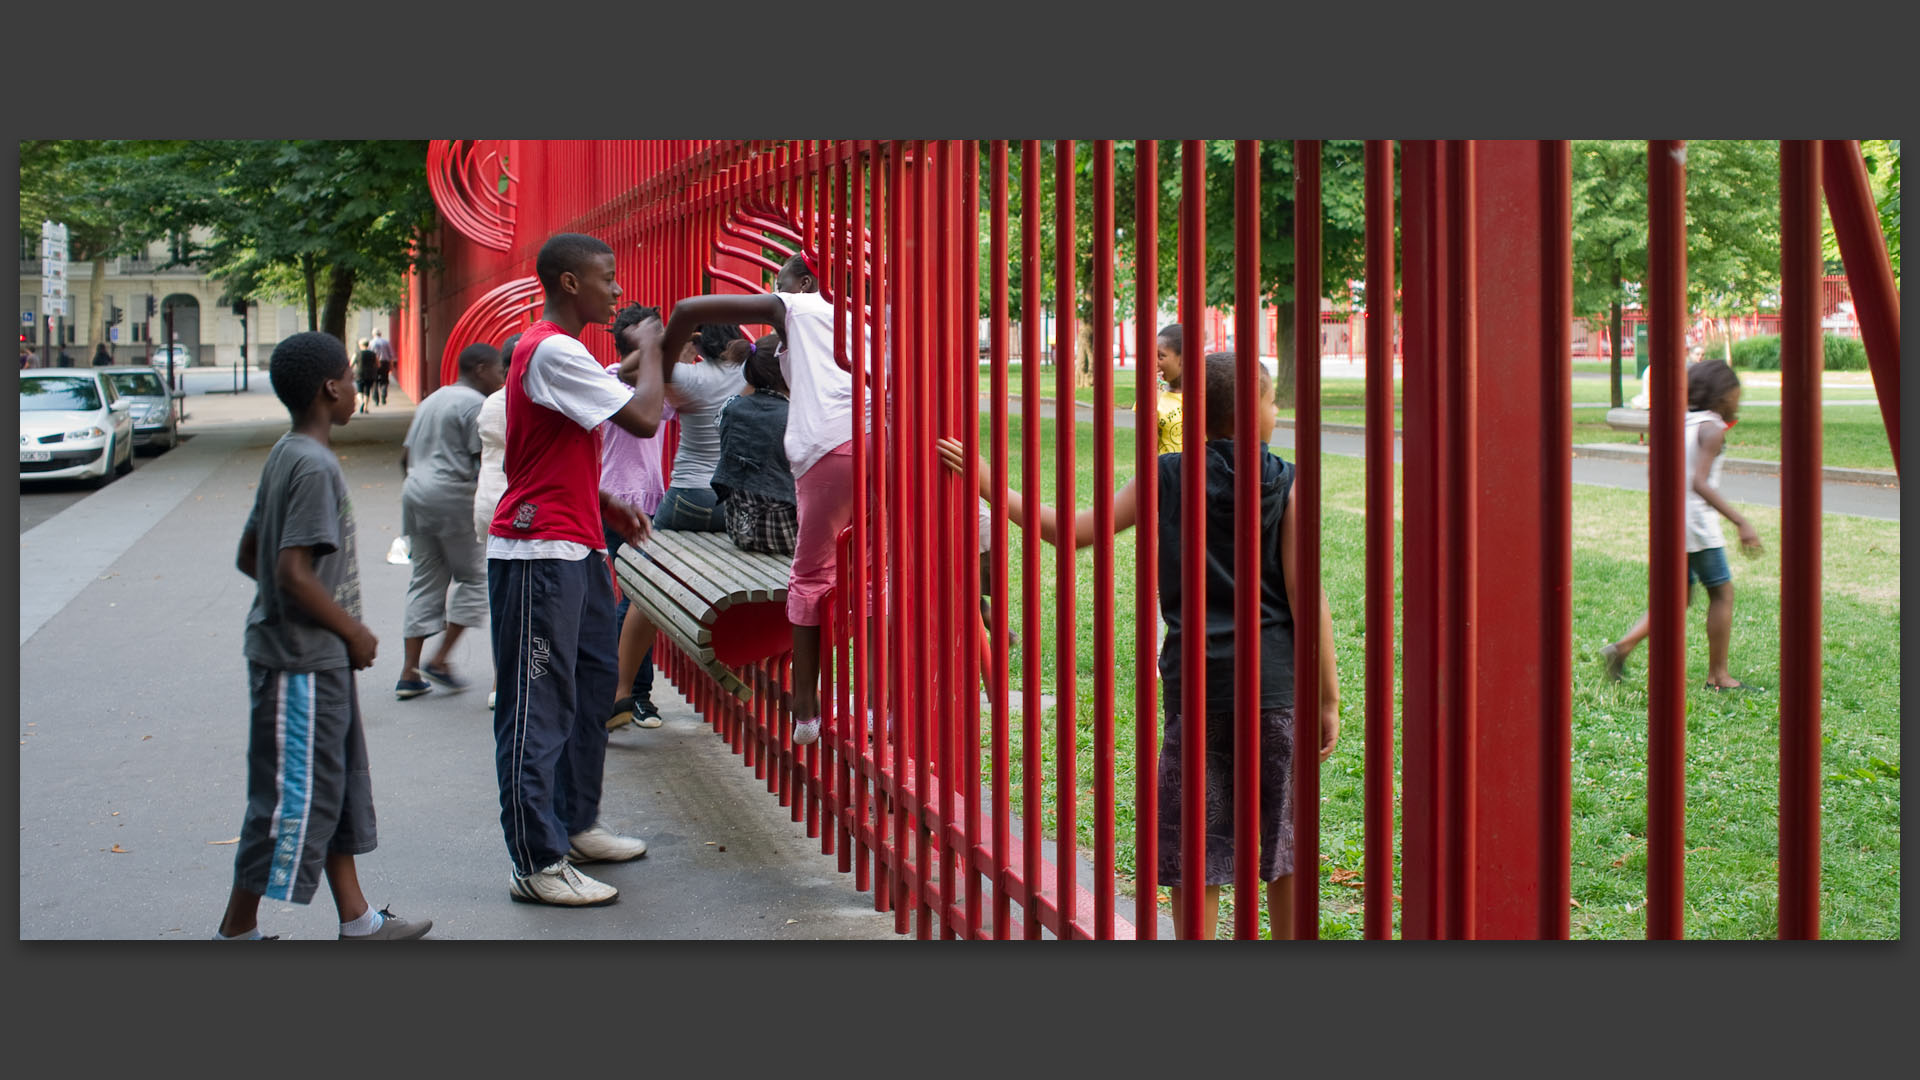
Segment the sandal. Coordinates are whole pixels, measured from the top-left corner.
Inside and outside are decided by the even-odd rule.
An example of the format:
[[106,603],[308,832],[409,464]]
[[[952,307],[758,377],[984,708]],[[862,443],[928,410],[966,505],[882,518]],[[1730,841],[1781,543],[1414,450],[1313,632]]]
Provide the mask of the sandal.
[[1715,692],[1763,692],[1765,688],[1747,683],[1742,683],[1731,686],[1722,686],[1709,682],[1704,684],[1704,689]]

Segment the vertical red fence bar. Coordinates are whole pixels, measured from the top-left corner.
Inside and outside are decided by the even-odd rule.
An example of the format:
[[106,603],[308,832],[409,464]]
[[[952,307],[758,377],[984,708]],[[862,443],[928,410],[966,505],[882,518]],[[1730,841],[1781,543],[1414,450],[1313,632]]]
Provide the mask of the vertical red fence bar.
[[[1039,560],[1040,528],[1031,515],[1022,530],[1022,686],[1023,696],[1022,729],[1023,787],[1022,795],[1023,871],[1028,901],[1023,907],[1025,938],[1040,938],[1039,898],[1042,866],[1040,738],[1041,697],[1039,679]],[[1021,173],[1022,397],[1022,488],[1025,499],[1037,499],[1039,491],[1041,314],[1040,309],[1040,146],[1036,140],[1026,140],[1022,145]]]
[[[957,545],[953,530],[955,483],[945,476],[933,476],[928,490],[934,527],[933,546],[938,558],[938,572],[926,579],[935,592],[934,641],[939,642],[934,673],[939,693],[929,719],[934,728],[930,772],[936,777],[939,827],[934,836],[939,865],[939,901],[936,920],[942,940],[954,937],[952,914],[956,870],[953,855],[954,734],[959,722],[954,642]],[[929,351],[935,385],[931,426],[927,440],[953,433],[954,376],[960,358],[952,354],[955,277],[954,197],[955,155],[952,141],[935,143],[938,165],[931,178],[936,191],[932,228],[938,289],[933,308],[935,320],[930,332],[934,344]]]
[[[1258,939],[1261,908],[1260,858],[1261,688],[1261,528],[1265,520],[1260,510],[1265,449],[1257,430],[1262,384],[1259,350],[1259,143],[1242,139],[1234,145],[1234,319],[1235,329],[1234,518],[1234,762],[1235,938]],[[1205,379],[1206,366],[1200,365],[1196,374]]]
[[1447,491],[1449,532],[1443,598],[1447,613],[1448,666],[1444,669],[1448,739],[1445,745],[1450,830],[1446,935],[1452,939],[1472,939],[1476,933],[1476,800],[1478,616],[1476,583],[1478,502],[1476,392],[1478,354],[1475,282],[1476,229],[1474,143],[1469,140],[1449,140],[1444,152],[1452,231],[1448,251],[1451,288],[1447,298],[1457,316],[1451,321],[1442,387],[1442,409],[1446,411],[1449,437]]
[[[1008,893],[1011,837],[1010,777],[1009,624],[1008,523],[1005,498],[992,499],[992,647],[989,660],[993,673],[992,763],[993,817],[993,937],[1002,940],[1010,939],[1011,906]],[[992,273],[990,327],[990,400],[991,490],[997,493],[1009,490],[1008,358],[1009,328],[1008,144],[1002,139],[991,143],[989,166],[991,176],[989,266]]]
[[1184,140],[1181,147],[1182,177],[1178,247],[1179,309],[1183,335],[1183,365],[1193,364],[1202,377],[1183,380],[1180,505],[1182,630],[1181,681],[1181,723],[1180,894],[1182,902],[1176,916],[1181,938],[1199,939],[1213,912],[1202,913],[1205,897],[1206,720],[1205,549],[1206,540],[1205,451],[1205,394],[1203,329],[1205,265],[1204,207],[1205,147],[1201,140]]
[[1294,201],[1296,337],[1295,435],[1296,471],[1289,513],[1295,516],[1294,621],[1295,692],[1294,811],[1293,939],[1316,939],[1319,932],[1319,849],[1320,609],[1320,480],[1321,282],[1321,144],[1317,141],[1294,141],[1295,197]]
[[1394,632],[1394,417],[1393,340],[1395,280],[1393,147],[1391,141],[1375,140],[1365,146],[1366,260],[1367,306],[1365,415],[1366,583],[1365,616],[1366,635],[1364,804],[1363,933],[1367,939],[1390,939],[1393,925],[1393,774],[1395,637]]
[[[873,888],[869,846],[864,837],[870,821],[869,767],[873,760],[867,722],[878,705],[878,695],[872,683],[875,659],[871,630],[877,615],[870,586],[870,523],[879,508],[869,489],[874,426],[867,419],[879,413],[870,406],[867,374],[870,357],[867,312],[869,258],[862,240],[867,228],[866,186],[861,157],[856,153],[847,171],[850,179],[850,209],[847,221],[854,248],[850,263],[850,288],[852,319],[852,410],[853,480],[856,501],[852,517],[851,576],[852,740],[848,753],[852,771],[851,813],[855,884],[858,892]],[[877,250],[872,267],[878,271]]]
[[1060,914],[1059,940],[1069,940],[1076,913],[1075,847],[1077,814],[1076,717],[1077,708],[1076,557],[1071,519],[1077,508],[1074,466],[1077,432],[1075,343],[1077,292],[1075,277],[1075,145],[1070,139],[1055,142],[1055,213],[1054,218],[1056,339],[1054,361],[1056,378],[1055,413],[1056,467],[1055,500],[1060,516],[1056,547],[1056,691],[1055,724],[1056,900]]
[[892,690],[896,651],[890,627],[897,622],[895,576],[890,567],[890,525],[899,511],[889,500],[892,418],[888,388],[893,372],[891,349],[898,351],[891,333],[889,297],[895,234],[890,225],[893,204],[887,184],[893,150],[877,145],[868,160],[871,228],[874,248],[872,271],[872,383],[865,416],[870,418],[868,474],[863,496],[870,499],[871,515],[863,522],[857,515],[855,528],[868,527],[872,550],[867,596],[873,597],[867,632],[872,646],[869,658],[871,755],[873,776],[874,872],[873,892],[876,911],[895,910],[898,867],[887,859],[890,818],[899,798],[890,788],[889,753],[896,705]]
[[1113,348],[1114,268],[1114,145],[1110,139],[1093,143],[1092,181],[1094,202],[1093,299],[1091,363],[1094,385],[1095,458],[1093,499],[1095,528],[1094,720],[1095,849],[1094,854],[1094,938],[1112,940],[1115,930],[1115,863],[1114,608],[1114,393]]
[[1650,423],[1650,584],[1647,936],[1656,940],[1682,937],[1684,910],[1685,727],[1685,602],[1686,598],[1684,414],[1686,407],[1685,341],[1686,306],[1685,143],[1656,139],[1648,143],[1649,271],[1649,347],[1652,364],[1647,379],[1654,389]]
[[959,395],[965,467],[959,492],[962,549],[968,553],[962,564],[962,588],[956,629],[961,641],[962,671],[957,690],[962,701],[964,759],[966,771],[965,843],[962,866],[965,877],[966,936],[970,941],[981,937],[983,892],[975,858],[981,849],[981,744],[979,691],[983,658],[977,613],[981,592],[977,504],[980,406],[978,393],[979,225],[979,144],[971,139],[963,144],[960,182],[962,195],[959,209],[960,269],[965,288],[956,319],[960,337],[959,360],[955,391]]
[[890,615],[893,655],[894,711],[889,714],[892,755],[891,795],[895,818],[893,867],[897,932],[908,933],[916,885],[909,864],[909,794],[907,748],[912,716],[908,650],[909,590],[904,583],[915,578],[907,537],[912,509],[908,498],[909,480],[906,463],[916,345],[909,337],[913,261],[905,246],[912,201],[906,171],[906,144],[896,144],[889,150],[889,243],[895,270],[890,278],[897,287],[890,322],[898,366],[893,371],[905,376],[894,380],[889,463],[892,470],[885,503],[893,507],[891,551],[898,565],[893,566]]
[[1900,379],[1900,319],[1899,298],[1860,148],[1856,140],[1827,140],[1822,143],[1821,181],[1839,249],[1858,311],[1860,329],[1896,469],[1900,469],[1899,387]]
[[1807,940],[1820,937],[1822,605],[1822,465],[1821,378],[1823,347],[1819,302],[1821,259],[1821,160],[1818,142],[1784,139],[1780,146],[1782,352],[1781,608],[1780,625],[1779,938]]
[[1157,337],[1158,288],[1158,142],[1144,139],[1135,143],[1135,326],[1136,381],[1135,476],[1137,505],[1135,643],[1135,741],[1136,845],[1135,932],[1140,939],[1155,939],[1158,931],[1157,876],[1157,755],[1159,703],[1157,669],[1158,496],[1157,365],[1154,361]]
[[1537,886],[1539,891],[1538,936],[1565,939],[1569,934],[1571,844],[1572,524],[1571,458],[1563,449],[1571,444],[1571,366],[1572,360],[1571,143],[1558,140],[1540,142],[1541,198],[1539,249],[1543,320],[1540,364],[1543,371],[1539,460],[1544,464],[1541,505],[1543,514],[1542,628],[1541,789]]
[[[935,263],[930,250],[932,207],[931,143],[915,141],[910,183],[912,188],[913,306],[908,314],[913,326],[911,372],[911,403],[903,451],[913,479],[911,498],[915,581],[925,583],[935,574],[933,524],[925,446],[929,437],[935,376],[931,332]],[[929,893],[933,841],[926,811],[930,804],[930,754],[935,664],[931,657],[930,623],[938,597],[911,594],[912,673],[908,683],[912,717],[910,756],[914,762],[913,805],[916,841],[913,881],[916,895],[915,937],[929,940],[935,913]]]

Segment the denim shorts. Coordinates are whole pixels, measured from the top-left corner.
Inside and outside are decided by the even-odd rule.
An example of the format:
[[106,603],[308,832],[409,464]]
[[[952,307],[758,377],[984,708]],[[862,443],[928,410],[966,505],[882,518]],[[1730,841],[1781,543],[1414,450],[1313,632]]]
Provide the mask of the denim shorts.
[[655,529],[685,531],[722,531],[725,527],[724,511],[719,507],[719,499],[711,487],[695,488],[670,487],[665,493],[652,519]]
[[1710,588],[1726,584],[1732,580],[1725,547],[1716,547],[1688,553],[1688,577],[1689,589],[1696,581]]

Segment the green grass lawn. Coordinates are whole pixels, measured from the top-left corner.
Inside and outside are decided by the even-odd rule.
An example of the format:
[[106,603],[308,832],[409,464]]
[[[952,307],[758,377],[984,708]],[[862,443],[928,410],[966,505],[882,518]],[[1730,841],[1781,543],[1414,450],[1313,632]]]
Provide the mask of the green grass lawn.
[[[1899,935],[1899,524],[1829,515],[1824,526],[1825,711],[1823,933],[1827,937],[1888,938]],[[1644,650],[1634,657],[1624,683],[1606,684],[1592,650],[1622,633],[1645,606],[1647,507],[1644,493],[1576,485],[1574,510],[1573,865],[1572,935],[1583,939],[1644,937],[1646,709]],[[1773,694],[1724,699],[1694,689],[1688,696],[1687,936],[1761,939],[1776,934],[1777,701]],[[1322,770],[1321,850],[1325,870],[1363,868],[1364,484],[1361,460],[1330,456],[1323,461],[1323,568],[1332,605],[1344,714],[1339,748]],[[1767,554],[1734,567],[1738,594],[1731,662],[1738,677],[1778,686],[1779,511],[1768,507],[1743,507],[1767,545]],[[1134,873],[1134,548],[1130,532],[1115,547],[1116,853],[1124,892]],[[1077,844],[1093,849],[1094,578],[1092,550],[1076,556]],[[1039,565],[1040,619],[1036,670],[1045,693],[1053,692],[1056,646],[1054,548],[1042,545]],[[1334,883],[1329,872],[1321,886],[1322,937],[1358,938],[1362,927],[1359,889]],[[1054,713],[1049,709],[1040,722],[1043,829],[1055,830]],[[1092,431],[1083,425],[1076,437],[1076,501],[1092,505]],[[1689,615],[1689,686],[1705,680],[1705,634],[1697,611]],[[1043,421],[1040,496],[1052,501],[1054,423]],[[1117,476],[1132,475],[1132,432],[1116,431]],[[1020,540],[1012,530],[1011,596],[1020,597]],[[1018,478],[1020,420],[1013,418],[1012,474]],[[1016,805],[1022,782],[1018,757],[1009,763]],[[1021,746],[1022,717],[1013,712],[1010,745]],[[982,711],[983,755],[990,749],[990,711]]]

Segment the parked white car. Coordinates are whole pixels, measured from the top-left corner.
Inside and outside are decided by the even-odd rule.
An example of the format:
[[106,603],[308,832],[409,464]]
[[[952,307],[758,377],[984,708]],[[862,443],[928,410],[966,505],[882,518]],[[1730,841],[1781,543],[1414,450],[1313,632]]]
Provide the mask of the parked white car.
[[107,377],[118,398],[128,402],[134,426],[133,445],[137,448],[145,446],[170,449],[178,444],[178,416],[173,400],[183,395],[178,390],[171,394],[166,390],[164,375],[150,366],[114,366],[100,369]]
[[134,427],[130,402],[120,400],[109,380],[100,369],[31,369],[20,372],[20,467],[22,480],[89,478],[99,487],[116,475],[123,475],[133,469]]
[[165,345],[156,347],[153,351],[152,366],[164,374],[168,365],[168,354],[172,353],[173,364],[176,370],[192,366],[193,361],[190,349],[186,346],[177,344],[169,346]]

